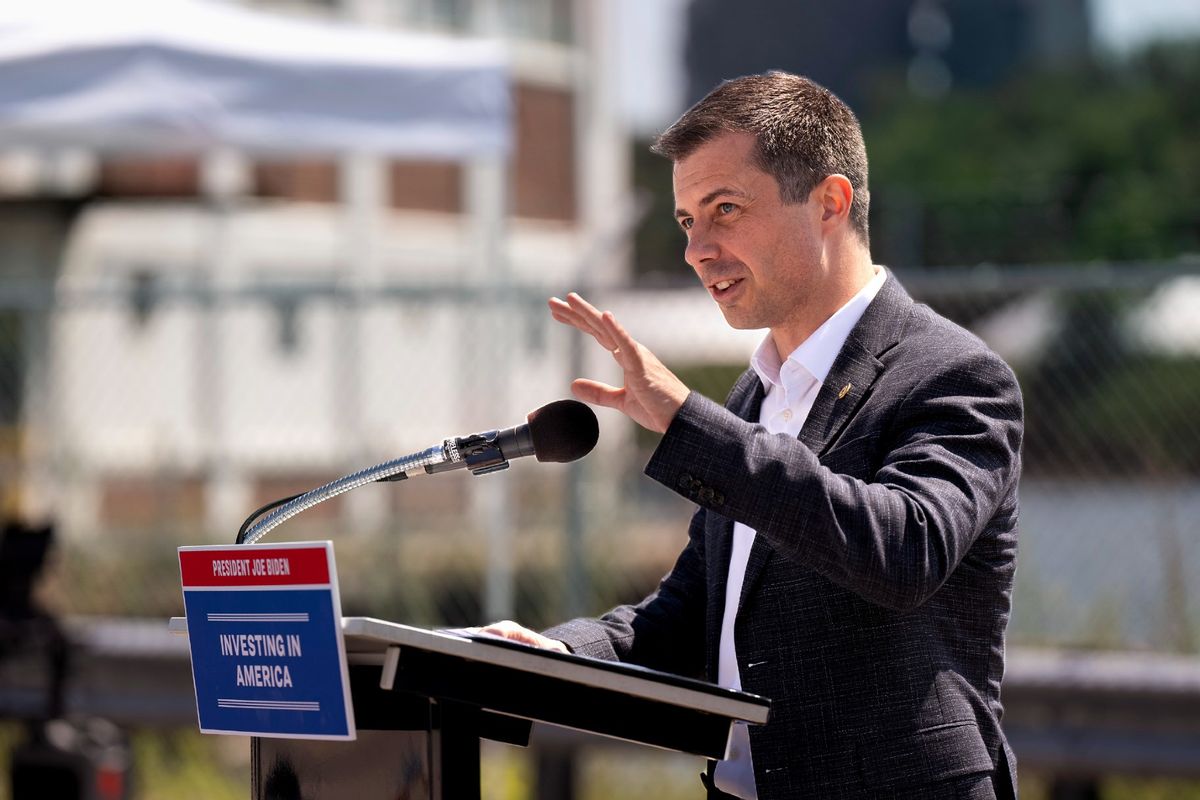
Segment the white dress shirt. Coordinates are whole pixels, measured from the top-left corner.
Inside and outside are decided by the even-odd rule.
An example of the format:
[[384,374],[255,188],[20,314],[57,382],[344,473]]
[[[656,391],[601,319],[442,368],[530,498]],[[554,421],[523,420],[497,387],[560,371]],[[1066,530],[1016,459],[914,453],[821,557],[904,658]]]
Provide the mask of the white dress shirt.
[[[797,438],[820,389],[848,336],[886,280],[886,270],[876,266],[874,276],[862,289],[805,340],[782,362],[769,333],[752,356],[751,365],[764,385],[765,393],[758,421],[769,433]],[[733,529],[733,538],[719,648],[718,683],[723,687],[742,689],[737,662],[734,629],[748,559],[756,531],[737,521]],[[744,724],[736,724],[732,735],[727,759],[717,762],[713,782],[724,792],[749,800],[757,799],[748,731]]]

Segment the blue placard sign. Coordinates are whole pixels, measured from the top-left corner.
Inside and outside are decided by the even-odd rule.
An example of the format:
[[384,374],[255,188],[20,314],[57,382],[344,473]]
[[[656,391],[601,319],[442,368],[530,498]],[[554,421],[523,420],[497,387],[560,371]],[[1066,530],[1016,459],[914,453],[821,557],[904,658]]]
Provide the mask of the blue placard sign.
[[327,739],[355,739],[355,731],[332,542],[311,542],[259,545],[180,547],[179,558],[199,721],[201,732],[272,737]]

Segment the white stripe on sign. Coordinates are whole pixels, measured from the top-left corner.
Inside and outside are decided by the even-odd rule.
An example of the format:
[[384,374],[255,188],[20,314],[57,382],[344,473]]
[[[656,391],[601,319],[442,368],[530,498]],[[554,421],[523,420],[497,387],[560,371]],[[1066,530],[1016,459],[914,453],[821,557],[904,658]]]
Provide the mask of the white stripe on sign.
[[309,622],[309,613],[210,613],[206,616],[209,622],[294,622],[305,623]]
[[260,701],[219,698],[217,702],[218,707],[227,708],[273,710],[316,711],[320,711],[320,703],[315,701]]

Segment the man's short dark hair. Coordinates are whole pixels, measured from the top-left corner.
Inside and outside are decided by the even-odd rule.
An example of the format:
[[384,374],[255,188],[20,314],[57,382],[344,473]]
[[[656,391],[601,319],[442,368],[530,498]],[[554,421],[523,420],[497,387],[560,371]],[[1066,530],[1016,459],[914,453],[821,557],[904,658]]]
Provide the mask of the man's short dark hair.
[[678,162],[709,141],[729,132],[746,132],[756,136],[755,164],[777,180],[783,201],[791,203],[805,202],[815,186],[831,174],[846,175],[854,191],[849,222],[864,244],[868,244],[868,163],[860,125],[851,109],[827,89],[805,77],[774,71],[765,74],[748,76],[725,81],[686,112],[655,141],[651,151]]

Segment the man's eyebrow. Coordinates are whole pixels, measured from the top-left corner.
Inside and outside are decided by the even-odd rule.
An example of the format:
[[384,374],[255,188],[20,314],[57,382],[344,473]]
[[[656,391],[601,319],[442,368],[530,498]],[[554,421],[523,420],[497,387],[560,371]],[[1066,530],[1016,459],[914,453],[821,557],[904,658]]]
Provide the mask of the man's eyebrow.
[[[747,196],[745,192],[727,187],[720,187],[710,192],[700,199],[698,207],[702,208],[710,204],[719,196],[731,196],[743,198]],[[676,208],[674,214],[675,218],[691,216],[691,213],[682,208]]]

